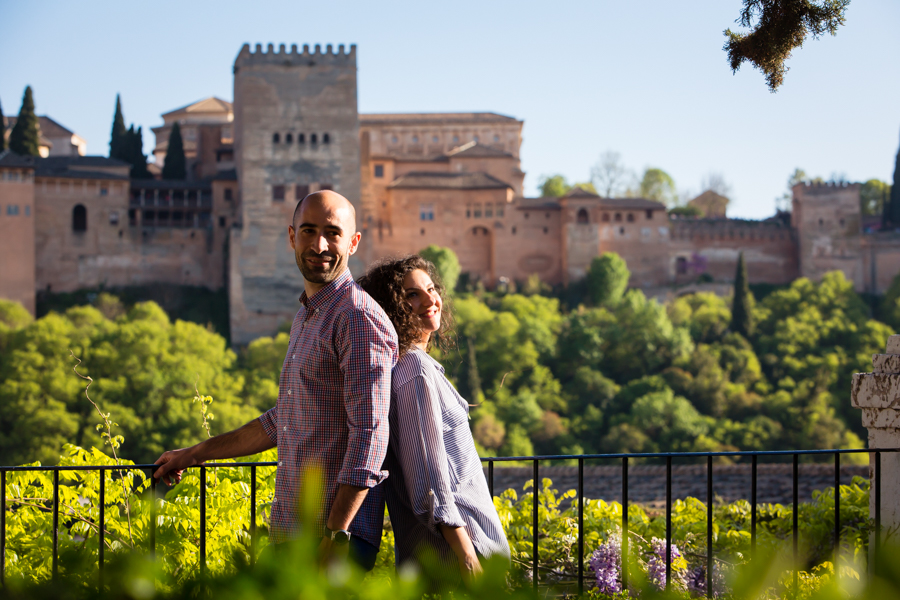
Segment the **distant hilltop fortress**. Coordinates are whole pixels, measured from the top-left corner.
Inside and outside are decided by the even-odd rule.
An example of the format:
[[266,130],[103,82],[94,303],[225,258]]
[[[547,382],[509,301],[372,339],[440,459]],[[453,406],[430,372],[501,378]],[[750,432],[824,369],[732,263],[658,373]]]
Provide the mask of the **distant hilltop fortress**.
[[525,198],[520,158],[523,121],[493,113],[358,114],[356,47],[260,46],[243,45],[234,62],[234,102],[208,98],[162,115],[163,125],[154,128],[156,166],[164,163],[172,125],[179,122],[189,167],[187,181],[130,180],[128,164],[100,156],[84,156],[84,140],[48,118],[40,158],[0,153],[0,296],[15,299],[34,311],[36,290],[62,292],[88,288],[170,283],[228,290],[232,341],[238,345],[272,333],[296,312],[302,286],[287,239],[287,227],[296,202],[312,190],[335,189],[356,204],[363,240],[352,268],[356,274],[379,257],[416,252],[430,244],[449,247],[457,253],[463,270],[490,288],[503,278],[521,281],[536,273],[549,284],[565,284],[584,276],[593,257],[608,250],[622,255],[632,273],[630,285],[656,291],[692,282],[705,272],[715,281],[731,282],[739,251],[744,253],[751,282],[786,283],[802,275],[816,279],[829,270],[842,270],[859,290],[882,294],[900,268],[900,245],[891,234],[862,234],[858,184],[795,185],[792,212],[761,221],[727,219],[713,197],[699,198],[717,218],[671,219],[662,204],[641,198],[604,198],[577,188],[562,198]]

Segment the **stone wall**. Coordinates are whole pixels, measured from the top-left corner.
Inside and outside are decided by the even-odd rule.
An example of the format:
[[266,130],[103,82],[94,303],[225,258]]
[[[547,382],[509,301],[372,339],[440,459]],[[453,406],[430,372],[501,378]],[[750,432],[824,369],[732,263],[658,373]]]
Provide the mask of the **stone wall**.
[[35,314],[35,235],[34,182],[33,168],[7,168],[0,165],[0,252],[2,263],[0,267],[0,297],[19,302],[33,315]]

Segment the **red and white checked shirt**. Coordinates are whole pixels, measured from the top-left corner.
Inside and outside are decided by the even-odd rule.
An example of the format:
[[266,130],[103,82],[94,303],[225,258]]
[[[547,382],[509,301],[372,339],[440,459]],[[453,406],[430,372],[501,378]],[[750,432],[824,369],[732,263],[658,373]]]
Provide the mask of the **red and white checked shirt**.
[[261,424],[278,449],[275,498],[272,505],[270,539],[274,544],[289,540],[299,532],[300,503],[305,491],[300,488],[304,470],[316,466],[321,472],[323,497],[319,499],[314,534],[321,535],[340,483],[371,488],[349,529],[351,533],[379,547],[385,505],[380,484],[388,475],[382,468],[389,440],[388,425],[392,369],[398,358],[397,336],[389,319],[380,306],[354,282],[349,270],[308,298],[305,291],[299,300],[303,304],[292,323],[290,342],[282,368],[277,405],[260,417]]

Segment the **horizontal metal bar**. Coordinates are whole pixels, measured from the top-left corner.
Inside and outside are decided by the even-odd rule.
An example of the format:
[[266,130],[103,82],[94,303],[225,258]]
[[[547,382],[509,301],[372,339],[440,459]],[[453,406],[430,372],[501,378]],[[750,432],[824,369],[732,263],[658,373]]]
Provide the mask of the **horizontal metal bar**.
[[[37,471],[85,471],[90,470],[94,471],[101,470],[109,471],[114,470],[137,470],[156,469],[159,465],[151,464],[132,464],[130,465],[89,465],[67,466],[0,466],[0,468],[10,472]],[[234,467],[257,466],[278,466],[276,461],[264,462],[216,463],[204,463],[204,467]],[[199,464],[188,468],[200,468]]]

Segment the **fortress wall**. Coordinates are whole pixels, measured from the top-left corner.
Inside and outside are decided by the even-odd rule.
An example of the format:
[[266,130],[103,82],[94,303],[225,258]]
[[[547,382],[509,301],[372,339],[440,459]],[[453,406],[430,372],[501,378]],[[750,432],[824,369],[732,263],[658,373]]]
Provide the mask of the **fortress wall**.
[[[224,258],[221,250],[226,233],[210,228],[155,228],[129,225],[129,181],[39,177],[36,184],[35,205],[36,289],[64,292],[101,286],[117,287],[163,283],[206,287],[216,290],[224,285]],[[80,203],[87,210],[87,229],[82,232],[73,231],[73,210]]]
[[860,241],[860,250],[862,261],[863,290],[867,292],[880,295],[886,292],[895,278],[900,272],[900,236],[895,232],[880,232],[863,236]]
[[667,259],[670,281],[681,284],[696,280],[699,275],[707,273],[717,281],[734,281],[739,253],[743,252],[749,280],[753,283],[786,284],[797,278],[799,270],[797,260],[797,235],[787,224],[779,221],[758,222],[731,219],[723,220],[684,220],[671,220],[670,232],[671,240]]
[[549,209],[517,207],[518,201],[506,205],[505,212],[506,217],[493,229],[497,240],[496,259],[496,278],[505,277],[513,281],[524,282],[533,274],[537,274],[543,282],[553,285],[562,282],[562,237],[563,233],[562,214],[559,209]]
[[[33,170],[28,169],[11,169],[1,168],[0,173],[0,253],[2,257],[0,265],[0,298],[9,299],[21,303],[33,316],[35,313],[35,227],[34,184]],[[9,211],[10,206],[17,207],[14,211]]]
[[[248,44],[242,48],[234,63],[234,124],[235,162],[240,183],[241,213],[239,235],[232,235],[230,276],[231,336],[235,344],[244,344],[259,336],[272,334],[280,323],[294,317],[303,285],[287,237],[287,229],[296,202],[292,193],[294,185],[326,184],[349,199],[360,213],[360,144],[357,105],[356,48],[308,46],[302,48],[268,45],[266,51],[258,44],[253,52]],[[356,276],[365,268],[360,255],[351,258],[351,268]],[[274,198],[275,186],[288,188],[283,202]],[[305,133],[305,144],[298,143],[298,133]],[[286,143],[287,132],[295,138],[291,145]],[[276,144],[273,140],[274,133],[279,133],[280,142]],[[317,144],[310,142],[313,132],[317,137]]]

